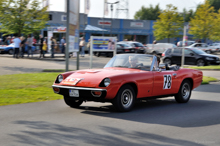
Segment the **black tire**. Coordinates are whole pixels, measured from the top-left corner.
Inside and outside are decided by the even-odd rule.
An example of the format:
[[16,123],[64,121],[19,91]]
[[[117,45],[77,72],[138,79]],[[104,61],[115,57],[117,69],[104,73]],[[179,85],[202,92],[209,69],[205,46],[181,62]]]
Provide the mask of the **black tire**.
[[172,63],[171,59],[169,58],[165,58],[163,62],[164,63],[170,66]]
[[199,66],[205,66],[205,61],[203,59],[199,59],[196,61],[196,65]]
[[191,86],[191,82],[190,84],[189,80],[184,80],[181,85],[179,91],[175,96],[175,98],[176,102],[181,103],[185,103],[189,101],[191,94],[192,87]]
[[78,108],[83,102],[83,100],[76,100],[70,99],[66,97],[64,97],[64,100],[67,105],[73,108]]
[[13,49],[10,49],[9,52],[10,55],[13,55],[14,53]]
[[116,96],[113,100],[112,104],[113,104],[117,111],[123,112],[127,112],[131,110],[133,108],[136,97],[136,95],[133,88],[129,85],[125,85],[121,87],[118,92]]

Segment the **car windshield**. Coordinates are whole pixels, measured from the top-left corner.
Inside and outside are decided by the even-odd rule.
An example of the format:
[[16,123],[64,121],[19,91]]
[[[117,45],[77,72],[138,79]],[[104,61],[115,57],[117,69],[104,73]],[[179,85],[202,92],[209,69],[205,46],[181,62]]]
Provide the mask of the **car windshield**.
[[195,52],[195,53],[200,55],[201,54],[208,54],[202,50],[198,49],[193,49],[191,50]]
[[117,44],[123,47],[131,47],[127,44]]
[[128,68],[132,68],[136,69],[145,70],[149,71],[153,69],[152,65],[153,67],[154,65],[156,69],[157,66],[155,66],[156,62],[156,57],[152,55],[142,54],[120,54],[115,56],[105,65],[105,67],[103,68],[109,67],[113,67]]
[[134,43],[135,47],[142,47],[144,46],[140,43]]

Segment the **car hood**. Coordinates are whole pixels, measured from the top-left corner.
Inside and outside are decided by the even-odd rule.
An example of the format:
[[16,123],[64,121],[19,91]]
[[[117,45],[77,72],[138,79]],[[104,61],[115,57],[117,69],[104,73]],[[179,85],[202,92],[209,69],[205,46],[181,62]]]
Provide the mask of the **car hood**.
[[67,85],[83,87],[98,87],[102,80],[106,78],[110,78],[110,79],[116,76],[121,76],[127,74],[134,74],[139,72],[143,72],[143,71],[138,69],[120,68],[115,68],[117,67],[112,68],[108,67],[110,68],[99,69],[95,69],[79,70],[75,72],[70,75],[59,84],[63,85]]
[[218,56],[209,54],[199,54],[202,56],[207,57],[211,57],[220,58]]

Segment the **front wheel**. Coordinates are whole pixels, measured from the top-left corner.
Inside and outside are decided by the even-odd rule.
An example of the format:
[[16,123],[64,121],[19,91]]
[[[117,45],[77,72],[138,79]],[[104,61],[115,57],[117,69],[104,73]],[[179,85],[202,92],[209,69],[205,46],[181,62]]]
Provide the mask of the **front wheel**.
[[113,104],[118,111],[122,112],[126,112],[130,111],[133,107],[136,96],[136,95],[133,88],[129,85],[125,85],[121,87],[118,92],[112,103],[113,103]]
[[10,49],[9,52],[10,55],[14,54],[14,53],[13,49]]
[[188,80],[184,80],[181,85],[179,91],[175,96],[175,98],[176,102],[181,103],[185,103],[189,101],[191,95],[191,91],[192,87],[191,89],[191,84]]
[[198,61],[197,59],[196,65],[199,66],[204,66],[205,65],[205,61],[203,59],[199,59]]
[[64,97],[64,100],[67,105],[73,108],[78,108],[83,102],[83,100],[76,100],[70,99],[66,97]]

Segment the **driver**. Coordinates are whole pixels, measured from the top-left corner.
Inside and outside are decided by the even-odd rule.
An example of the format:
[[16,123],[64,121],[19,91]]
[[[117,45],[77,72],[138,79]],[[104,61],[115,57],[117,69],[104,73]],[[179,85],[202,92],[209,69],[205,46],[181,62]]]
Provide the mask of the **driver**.
[[129,59],[130,67],[137,67],[138,60],[136,56],[129,56]]

